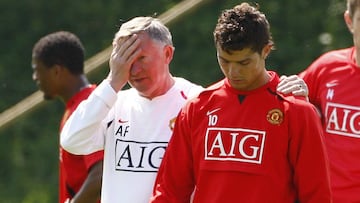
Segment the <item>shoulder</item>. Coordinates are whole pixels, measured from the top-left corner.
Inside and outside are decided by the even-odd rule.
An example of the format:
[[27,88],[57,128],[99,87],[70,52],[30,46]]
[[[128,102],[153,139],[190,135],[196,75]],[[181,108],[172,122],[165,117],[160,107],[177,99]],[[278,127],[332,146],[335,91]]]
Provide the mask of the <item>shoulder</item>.
[[311,63],[309,67],[299,74],[299,76],[303,78],[308,82],[310,82],[307,80],[313,79],[317,82],[318,77],[321,76],[325,75],[329,73],[334,73],[334,71],[342,70],[344,66],[345,67],[352,67],[347,65],[352,64],[351,57],[353,53],[354,49],[353,47],[350,48],[334,50],[327,52],[323,54],[314,61]]
[[201,87],[201,86],[190,81],[186,79],[179,77],[174,77],[175,83],[176,86],[181,87]]
[[175,88],[176,88],[182,92],[183,96],[187,98],[191,98],[195,97],[204,89],[202,86],[189,81],[183,78],[178,77],[174,77],[175,81]]
[[320,62],[326,64],[339,63],[348,62],[354,49],[353,47],[349,48],[334,50],[330,51],[323,54],[314,61],[316,62]]
[[302,98],[300,98],[290,95],[286,95],[288,96],[282,96],[283,100],[284,98],[285,109],[292,112],[296,112],[296,115],[305,114],[303,113],[307,114],[309,112],[317,112],[316,109],[316,107],[311,103]]
[[218,94],[218,90],[219,90],[223,87],[224,83],[224,80],[222,80],[220,81],[215,83],[203,89],[198,95],[194,97],[189,100],[188,105],[200,104],[204,104],[208,103],[213,96]]
[[209,86],[202,91],[200,95],[203,96],[210,95],[219,90],[224,86],[224,80],[220,80],[222,81],[219,81]]

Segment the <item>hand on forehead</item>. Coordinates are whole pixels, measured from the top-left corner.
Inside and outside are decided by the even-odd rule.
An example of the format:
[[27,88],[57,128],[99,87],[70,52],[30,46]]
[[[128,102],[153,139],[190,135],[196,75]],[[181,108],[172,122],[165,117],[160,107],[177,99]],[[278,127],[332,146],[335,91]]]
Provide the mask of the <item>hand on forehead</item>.
[[112,44],[113,46],[120,45],[124,43],[128,40],[130,39],[135,40],[137,37],[138,39],[137,34],[133,33],[135,34],[131,34],[119,36],[115,37]]

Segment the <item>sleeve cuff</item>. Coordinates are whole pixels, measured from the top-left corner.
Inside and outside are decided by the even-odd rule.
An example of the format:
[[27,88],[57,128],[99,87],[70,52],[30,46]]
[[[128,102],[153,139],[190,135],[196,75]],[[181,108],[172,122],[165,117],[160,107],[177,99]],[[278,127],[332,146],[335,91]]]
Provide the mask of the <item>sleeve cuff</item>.
[[112,107],[115,102],[117,98],[117,94],[111,86],[108,80],[104,79],[100,84],[94,91],[94,95],[98,97],[110,108]]

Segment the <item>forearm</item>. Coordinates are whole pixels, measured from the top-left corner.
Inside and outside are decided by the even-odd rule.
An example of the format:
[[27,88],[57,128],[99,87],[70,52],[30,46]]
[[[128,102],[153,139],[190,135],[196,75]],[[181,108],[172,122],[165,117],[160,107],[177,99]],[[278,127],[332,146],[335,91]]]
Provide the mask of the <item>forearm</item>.
[[[103,136],[104,132],[106,128],[106,124],[104,121],[112,106],[115,102],[117,97],[116,94],[110,86],[107,81],[105,81],[99,85],[89,97],[88,99],[83,101],[77,108],[73,113],[65,124],[61,132],[60,141],[63,148],[70,152],[74,154],[88,154],[98,150],[102,149],[101,136]],[[99,143],[95,143],[94,140],[99,140]]]
[[99,201],[97,200],[100,200],[101,189],[102,175],[102,171],[103,163],[101,160],[92,166],[86,179],[79,191],[73,198],[70,203],[95,203]]

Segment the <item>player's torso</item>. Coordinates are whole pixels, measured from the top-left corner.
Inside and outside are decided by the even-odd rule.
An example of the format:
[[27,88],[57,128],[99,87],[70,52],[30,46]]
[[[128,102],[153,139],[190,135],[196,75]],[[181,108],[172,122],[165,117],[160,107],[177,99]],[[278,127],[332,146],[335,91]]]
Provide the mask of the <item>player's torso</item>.
[[[175,90],[164,95],[151,100],[136,96],[118,100],[113,110],[114,114],[114,119],[106,134],[105,153],[105,157],[106,163],[104,167],[105,172],[103,188],[104,198],[108,198],[109,202],[148,202],[151,195],[153,185],[159,167],[173,130],[175,119],[181,108],[185,103],[187,92]],[[117,184],[122,181],[125,184]],[[116,187],[112,187],[113,183]]]
[[354,200],[360,201],[360,197],[354,190],[360,190],[360,181],[355,181],[360,179],[360,163],[357,158],[360,157],[360,73],[360,69],[349,65],[334,69],[329,69],[318,77],[319,83],[318,95],[316,99],[319,104],[319,108],[321,108],[323,125],[327,149],[330,159],[331,169],[332,185],[336,202],[342,202],[347,201],[347,198]]
[[84,156],[80,155],[76,155],[69,153],[60,147],[60,170],[61,168],[60,174],[65,177],[64,178],[64,179],[69,188],[70,187],[73,192],[77,192],[83,183],[86,178],[88,174],[87,168],[85,163],[84,160]]
[[[213,95],[208,101],[200,102],[202,107],[200,111],[193,114],[194,118],[192,123],[193,129],[191,136],[194,161],[196,163],[195,170],[198,184],[203,186],[210,185],[213,187],[220,186],[217,190],[223,190],[223,185],[227,185],[227,191],[221,191],[225,194],[237,194],[256,193],[261,194],[265,197],[277,199],[279,195],[285,198],[293,190],[290,185],[290,166],[288,160],[288,143],[290,138],[288,134],[288,122],[283,103],[273,94],[266,91],[247,96],[240,102],[238,95],[230,95],[223,97]],[[270,193],[264,194],[273,184],[277,185],[278,193],[274,190]],[[234,185],[238,180],[242,183]],[[220,174],[220,178],[216,178]]]
[[180,107],[177,105],[170,105],[171,101],[168,103],[163,102],[149,101],[149,104],[141,105],[135,102],[124,103],[121,107],[116,105],[115,114],[115,119],[113,124],[113,128],[111,133],[107,135],[106,141],[106,145],[111,145],[112,152],[110,153],[116,155],[113,157],[115,170],[123,171],[156,172],[159,166],[161,159],[171,135],[175,119]]
[[[59,187],[62,194],[60,194],[61,198],[71,198],[81,187],[88,174],[88,171],[84,160],[84,156],[72,154],[66,151],[59,145],[59,170],[60,180]],[[81,102],[82,101],[87,98],[96,87],[96,85],[91,85],[76,93],[66,104],[66,108],[60,123],[60,131],[61,131],[65,123]]]
[[325,130],[327,133],[351,137],[360,138],[360,116],[359,118],[360,110],[360,69],[358,70],[351,67],[344,67],[343,69],[339,69],[335,71],[328,71],[318,79],[320,80],[317,100],[323,113],[323,118]]

